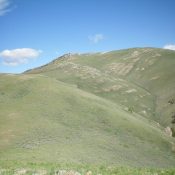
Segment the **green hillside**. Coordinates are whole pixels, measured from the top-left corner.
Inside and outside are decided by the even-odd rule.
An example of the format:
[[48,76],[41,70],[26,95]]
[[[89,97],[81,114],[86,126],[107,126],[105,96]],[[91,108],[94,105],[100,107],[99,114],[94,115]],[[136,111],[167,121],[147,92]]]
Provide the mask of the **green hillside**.
[[174,112],[175,106],[173,105],[169,105],[168,101],[175,98],[175,68],[174,70],[175,62],[175,52],[169,50],[150,48],[135,48],[133,49],[129,49],[104,53],[86,54],[68,54],[60,58],[53,61],[49,64],[39,68],[30,71],[27,73],[40,73],[50,77],[52,77],[64,82],[72,84],[81,89],[111,100],[116,103],[123,105],[126,107],[133,106],[135,111],[141,115],[156,121],[165,127],[170,125],[171,121],[171,113]]
[[7,164],[14,161],[24,163],[43,163],[74,164],[118,166],[147,167],[161,168],[174,167],[175,163],[175,139],[164,132],[166,127],[172,127],[172,113],[175,112],[175,104],[170,104],[168,100],[175,99],[175,52],[167,50],[150,48],[136,48],[131,49],[102,53],[86,54],[68,54],[61,57],[44,66],[17,75],[11,74],[0,74],[0,164]]

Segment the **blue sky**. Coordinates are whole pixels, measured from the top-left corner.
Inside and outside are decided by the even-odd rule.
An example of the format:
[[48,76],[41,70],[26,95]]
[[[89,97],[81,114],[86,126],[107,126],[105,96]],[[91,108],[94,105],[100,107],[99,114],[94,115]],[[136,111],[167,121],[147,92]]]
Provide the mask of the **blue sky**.
[[175,0],[0,0],[0,72],[6,72],[19,73],[28,69],[42,65],[63,54],[70,52],[75,53],[105,51],[116,50],[125,48],[140,47],[158,47],[163,48],[166,44],[169,49],[175,49]]

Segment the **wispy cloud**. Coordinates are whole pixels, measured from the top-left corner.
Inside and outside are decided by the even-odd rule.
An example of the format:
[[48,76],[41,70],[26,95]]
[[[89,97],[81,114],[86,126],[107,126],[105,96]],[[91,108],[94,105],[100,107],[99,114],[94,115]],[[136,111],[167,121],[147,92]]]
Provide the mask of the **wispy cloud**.
[[102,34],[94,34],[96,35],[92,35],[88,37],[89,40],[95,44],[99,43],[100,41],[104,40],[104,35]]
[[0,16],[2,16],[6,14],[7,12],[11,11],[10,5],[10,3],[11,5],[10,0],[0,0]]
[[41,50],[37,50],[30,48],[18,48],[20,49],[8,50],[2,50],[4,51],[0,52],[0,56],[3,60],[3,64],[5,65],[12,66],[19,66],[17,65],[28,63],[29,60],[33,58],[37,58],[41,53],[42,52]]
[[168,44],[163,47],[164,49],[175,50],[175,44]]

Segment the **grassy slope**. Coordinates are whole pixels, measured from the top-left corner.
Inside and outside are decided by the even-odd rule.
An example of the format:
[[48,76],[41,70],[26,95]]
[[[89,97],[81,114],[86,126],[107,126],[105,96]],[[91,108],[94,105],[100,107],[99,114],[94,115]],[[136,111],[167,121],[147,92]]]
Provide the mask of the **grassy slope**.
[[175,159],[171,152],[171,140],[167,138],[158,128],[149,124],[147,120],[139,116],[135,117],[129,113],[122,110],[121,107],[109,101],[83,91],[53,79],[37,75],[20,75],[18,76],[6,75],[1,77],[1,99],[0,103],[1,109],[1,113],[0,117],[1,123],[0,131],[1,135],[1,160],[11,160],[34,161],[63,162],[86,163],[127,165],[144,166],[173,166]]
[[[31,70],[33,74],[11,75],[0,75],[0,140],[0,160],[4,162],[12,160],[16,160],[26,162],[47,162],[68,163],[103,164],[158,167],[172,167],[175,163],[175,156],[171,149],[171,145],[174,140],[166,136],[160,127],[155,124],[151,119],[155,119],[155,112],[161,112],[160,105],[174,93],[170,90],[165,93],[164,101],[161,100],[157,101],[157,96],[163,93],[164,88],[160,88],[156,91],[156,84],[149,81],[151,76],[146,77],[143,69],[137,77],[138,66],[144,65],[140,62],[147,58],[146,56],[137,60],[131,71],[125,74],[126,70],[122,69],[123,64],[113,64],[122,61],[126,64],[136,59],[136,50],[124,50],[126,51],[111,52],[104,54],[67,56],[48,65],[39,69]],[[174,85],[173,81],[162,79],[166,82],[165,91],[168,85],[171,90]],[[136,113],[132,114],[126,111],[129,106],[133,106]],[[168,70],[162,76],[172,73]],[[167,106],[167,110],[172,111],[171,107]],[[158,73],[163,68],[159,66]],[[138,76],[144,76],[144,83],[142,78]],[[137,50],[142,53],[142,48]],[[164,119],[161,123],[165,124]],[[173,80],[170,74],[170,80]]]
[[[168,105],[168,100],[175,97],[175,77],[174,79],[175,71],[174,67],[175,65],[175,52],[167,50],[160,49],[146,48],[141,49],[132,49],[110,52],[103,55],[105,56],[98,56],[97,63],[92,66],[94,66],[102,71],[107,73],[114,77],[120,77],[131,82],[148,91],[155,100],[154,102],[155,106],[152,106],[151,102],[154,100],[150,99],[150,105],[146,103],[145,97],[144,100],[144,104],[147,109],[142,109],[146,111],[146,116],[150,116],[148,108],[149,109],[151,105],[155,111],[155,116],[153,113],[152,118],[161,124],[165,126],[170,125],[171,118],[171,114],[175,108],[175,105]],[[93,65],[93,56],[86,62],[86,64]],[[133,94],[142,98],[139,93]],[[140,99],[138,99],[138,103],[140,104]],[[124,65],[118,65],[122,63]],[[112,67],[115,70],[111,70]],[[147,96],[146,93],[144,97]],[[127,69],[129,70],[127,73]],[[79,62],[79,60],[76,61]]]
[[109,52],[105,53],[87,54],[66,56],[51,63],[41,68],[33,70],[29,73],[42,73],[48,76],[54,77],[62,81],[74,84],[79,88],[114,101],[127,107],[134,106],[134,111],[161,124],[165,127],[170,125],[172,112],[174,112],[175,106],[167,104],[169,99],[175,98],[175,81],[174,77],[175,73],[175,52],[163,49],[145,48],[131,49]]

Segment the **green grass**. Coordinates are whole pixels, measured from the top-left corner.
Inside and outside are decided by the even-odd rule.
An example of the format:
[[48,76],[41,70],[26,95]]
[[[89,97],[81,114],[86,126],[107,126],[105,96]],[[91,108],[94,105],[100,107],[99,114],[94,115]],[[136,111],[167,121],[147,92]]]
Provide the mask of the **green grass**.
[[[175,52],[169,50],[150,48],[136,48],[132,49],[129,49],[104,53],[88,54],[82,54],[80,55],[76,54],[58,59],[45,66],[30,71],[29,73],[41,73],[47,76],[52,77],[67,83],[72,84],[83,90],[111,100],[114,102],[128,107],[132,103],[136,112],[159,123],[165,127],[170,126],[171,122],[171,113],[174,112],[174,105],[168,105],[168,100],[175,97],[175,78],[174,80],[175,71],[174,67],[175,63]],[[129,92],[134,89],[134,91]]]
[[3,164],[0,169],[1,174],[4,175],[21,174],[30,175],[34,174],[43,175],[43,174],[50,175],[58,174],[65,175],[174,175],[175,173],[175,169],[167,169],[143,168],[123,167],[110,166],[102,165],[95,165],[75,164],[59,164],[53,163],[55,164],[43,163],[37,163],[39,164],[34,163],[30,163],[24,164],[17,162],[8,162],[8,165]]
[[[0,168],[5,166],[9,169],[16,166],[15,162],[19,162],[19,168],[28,167],[31,161],[36,166],[43,165],[47,170],[47,164],[52,167],[48,169],[49,173],[53,167],[51,166],[66,165],[69,170],[71,165],[84,167],[84,172],[76,170],[84,174],[88,169],[97,174],[97,172],[104,174],[138,174],[165,173],[171,174],[175,170],[159,170],[159,168],[172,168],[175,164],[175,154],[172,149],[175,141],[174,138],[167,136],[164,131],[164,127],[171,125],[171,112],[175,109],[173,104],[168,104],[168,100],[174,98],[175,94],[174,90],[175,84],[174,78],[175,52],[158,49],[148,48],[137,49],[139,48],[104,53],[88,54],[65,56],[50,63],[44,66],[19,75],[5,74],[0,74]],[[121,168],[119,167],[138,167],[136,168]],[[105,168],[101,173],[101,167]],[[114,167],[109,170],[108,167]]]

